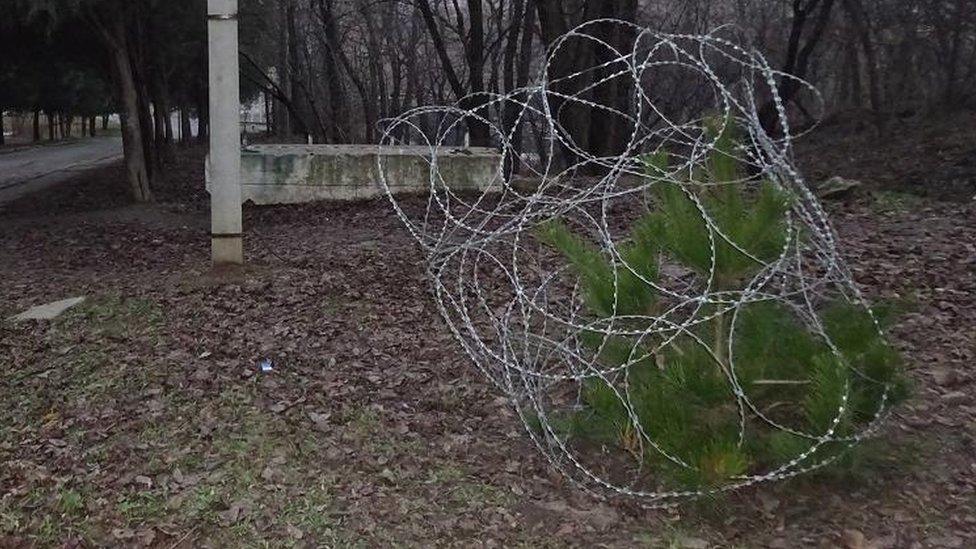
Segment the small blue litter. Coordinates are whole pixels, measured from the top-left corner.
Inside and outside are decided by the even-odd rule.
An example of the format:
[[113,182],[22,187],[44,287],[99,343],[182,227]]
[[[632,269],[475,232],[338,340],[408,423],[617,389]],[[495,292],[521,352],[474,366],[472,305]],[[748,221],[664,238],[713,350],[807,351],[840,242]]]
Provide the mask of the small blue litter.
[[260,367],[261,371],[264,372],[269,372],[273,371],[273,364],[271,360],[270,359],[266,359],[262,361],[261,360]]

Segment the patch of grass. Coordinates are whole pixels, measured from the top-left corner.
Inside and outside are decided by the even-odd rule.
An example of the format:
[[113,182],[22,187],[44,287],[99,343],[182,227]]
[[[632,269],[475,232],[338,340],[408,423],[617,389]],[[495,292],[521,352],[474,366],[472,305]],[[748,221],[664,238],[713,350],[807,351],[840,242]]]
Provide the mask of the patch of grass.
[[40,487],[35,487],[19,498],[10,496],[6,497],[0,497],[0,534],[11,535],[19,535],[27,533],[39,538],[43,542],[51,542],[56,541],[51,537],[58,533],[53,530],[58,522],[51,520],[50,511],[56,509],[56,506],[52,506],[52,498],[49,491]]
[[936,505],[928,505],[920,508],[913,519],[915,526],[926,536],[948,531],[951,527],[948,519],[943,511]]
[[212,486],[200,486],[194,490],[186,502],[186,513],[189,518],[195,521],[204,520],[210,522],[216,521],[216,509],[222,498],[220,494],[216,488]]
[[138,440],[144,444],[151,445],[155,443],[166,442],[171,433],[171,426],[157,423],[147,425],[138,432]]
[[[49,416],[56,419],[62,403],[76,403],[82,399],[89,402],[103,402],[130,397],[148,384],[148,373],[145,369],[117,363],[109,354],[91,343],[70,351],[63,356],[52,358],[47,364],[56,373],[47,378],[31,379],[32,372],[25,373],[22,380],[14,380],[15,383],[21,383],[29,389],[20,392],[16,404],[10,403],[9,412],[16,412],[16,417],[0,411],[0,419],[5,424],[13,424],[37,422],[47,422]],[[76,431],[73,436],[84,436],[83,431]]]
[[184,471],[193,471],[198,469],[204,465],[204,459],[200,451],[193,451],[183,454],[178,457],[173,465],[173,468],[178,468]]
[[380,420],[376,412],[370,408],[366,407],[362,407],[351,412],[346,418],[346,427],[358,438],[364,438],[377,432],[380,427]]
[[260,535],[257,531],[253,523],[249,521],[242,521],[230,526],[227,530],[228,535],[235,540],[238,547],[250,547],[259,548],[272,547],[269,541],[260,539]]
[[412,455],[416,455],[423,450],[423,444],[421,441],[412,439],[386,438],[381,438],[383,435],[374,436],[369,442],[368,449],[371,455],[384,457],[389,461],[395,461],[398,457],[402,457]]
[[73,396],[77,396],[89,398],[106,394],[106,392],[114,388],[120,380],[113,373],[111,369],[111,357],[102,350],[94,348],[82,348],[65,356],[67,363],[63,366],[71,371],[71,377],[62,377],[70,384],[63,389]]
[[244,459],[248,456],[252,446],[247,439],[239,435],[232,435],[227,437],[223,437],[214,440],[213,444],[214,448],[218,454],[229,457],[232,460],[240,460]]
[[457,464],[450,463],[431,471],[426,483],[429,484],[434,484],[438,485],[455,483],[460,481],[467,476],[467,472]]
[[872,193],[872,198],[871,209],[876,213],[904,213],[918,208],[924,202],[922,198],[913,194],[902,192],[886,190],[882,190]]
[[471,507],[500,506],[506,506],[513,505],[517,498],[507,489],[484,482],[472,477],[463,466],[453,463],[447,463],[431,472],[424,484],[431,485],[447,492],[450,499],[454,504]]
[[35,487],[28,492],[20,503],[22,508],[32,509],[39,508],[46,504],[48,498],[48,494],[43,488]]
[[268,459],[280,443],[268,420],[263,414],[254,412],[233,413],[235,422],[228,424],[237,428],[219,434],[215,434],[212,445],[214,450],[221,458],[235,465],[243,466],[249,470]]
[[326,539],[335,539],[338,523],[333,517],[333,497],[331,491],[331,486],[326,483],[322,483],[309,489],[300,497],[291,500],[284,508],[281,516],[283,523],[292,525],[300,529],[307,535],[311,535],[320,542]]
[[[695,527],[678,523],[679,524],[667,524],[662,528],[654,531],[636,535],[634,539],[636,546],[658,549],[684,549],[688,547],[691,540],[698,540],[708,538],[700,527]],[[723,547],[735,547],[722,544]]]
[[[109,362],[109,356],[102,350],[92,347],[82,347],[71,351],[63,357],[51,360],[50,367],[59,371],[59,379],[70,379],[70,384],[62,389],[72,390],[76,395],[84,395],[87,390],[98,388],[101,379],[94,375],[99,372],[102,366]],[[40,372],[36,370],[29,370],[13,376],[10,381],[15,384],[24,382],[29,383]],[[24,393],[20,403],[29,407],[36,408],[38,404],[45,404],[33,393]],[[66,372],[70,372],[70,376],[62,375]],[[50,381],[45,380],[49,385]]]
[[331,295],[320,298],[320,306],[322,307],[322,311],[325,315],[334,316],[341,314],[345,303],[340,297]]
[[72,490],[62,490],[58,496],[58,508],[65,516],[76,516],[82,514],[85,508],[84,498],[78,491]]
[[162,309],[154,302],[144,299],[109,296],[87,302],[67,315],[61,323],[62,327],[74,328],[82,325],[95,335],[115,339],[129,339],[138,335],[145,333],[155,338],[164,318]]
[[85,510],[88,491],[83,488],[63,488],[55,490],[36,487],[20,498],[0,498],[0,535],[25,536],[37,546],[57,546],[68,536],[86,539],[89,526]]
[[41,544],[46,545],[52,545],[57,543],[62,536],[62,531],[61,522],[56,518],[50,515],[44,515],[39,524],[35,529],[36,537]]
[[27,521],[26,517],[21,506],[15,506],[0,498],[0,534],[12,535],[21,530]]
[[516,504],[517,498],[509,490],[491,484],[477,481],[459,483],[453,491],[451,495],[453,500],[459,504],[477,507],[505,507]]
[[232,386],[225,389],[218,395],[217,404],[222,412],[228,413],[230,415],[237,415],[249,413],[249,406],[254,398],[246,387],[236,386]]
[[148,492],[139,492],[125,495],[119,499],[117,506],[118,512],[130,525],[145,524],[161,518],[166,514],[165,501],[162,495]]

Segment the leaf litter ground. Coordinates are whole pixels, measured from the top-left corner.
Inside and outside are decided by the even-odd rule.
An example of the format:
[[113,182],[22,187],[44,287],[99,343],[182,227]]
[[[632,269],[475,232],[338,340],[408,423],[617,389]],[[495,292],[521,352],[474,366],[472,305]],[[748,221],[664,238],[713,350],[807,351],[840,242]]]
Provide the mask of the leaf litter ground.
[[[594,502],[552,473],[524,436],[516,416],[471,366],[446,331],[429,297],[418,251],[384,201],[248,209],[247,269],[209,271],[207,220],[197,152],[182,155],[170,166],[156,206],[125,206],[120,168],[101,169],[46,195],[25,198],[0,212],[0,318],[67,296],[88,295],[88,302],[57,321],[0,325],[0,547],[95,546],[203,547],[246,546],[424,546],[799,547],[966,547],[976,543],[976,335],[976,206],[876,193],[831,208],[858,280],[873,297],[905,305],[892,336],[909,359],[916,397],[891,419],[887,439],[856,475],[817,477],[736,495],[723,502],[649,512],[631,504]],[[273,360],[272,372],[260,371],[263,359]]]

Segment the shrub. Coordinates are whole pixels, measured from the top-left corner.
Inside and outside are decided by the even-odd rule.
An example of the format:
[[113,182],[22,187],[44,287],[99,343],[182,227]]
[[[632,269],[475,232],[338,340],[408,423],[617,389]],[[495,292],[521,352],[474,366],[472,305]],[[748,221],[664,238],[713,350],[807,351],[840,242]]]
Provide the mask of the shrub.
[[[615,245],[619,258],[602,250],[558,220],[540,228],[539,238],[559,251],[578,279],[588,315],[597,327],[613,322],[613,332],[645,335],[610,335],[595,327],[579,335],[579,347],[595,354],[601,371],[583,381],[578,408],[560,418],[559,430],[576,440],[612,446],[628,453],[664,484],[673,488],[710,490],[797,459],[800,467],[834,461],[852,446],[855,438],[881,413],[882,406],[903,400],[907,394],[899,355],[885,342],[870,311],[842,297],[819,299],[813,311],[782,298],[768,298],[745,290],[763,269],[805,238],[786,222],[793,198],[769,180],[747,185],[735,155],[739,149],[729,124],[712,122],[709,127],[716,146],[691,185],[669,176],[669,154],[661,152],[645,159],[647,176],[653,180],[652,208],[633,224],[627,241]],[[700,320],[683,329],[665,330],[653,322],[675,301],[658,290],[663,263],[692,274],[707,297]]]

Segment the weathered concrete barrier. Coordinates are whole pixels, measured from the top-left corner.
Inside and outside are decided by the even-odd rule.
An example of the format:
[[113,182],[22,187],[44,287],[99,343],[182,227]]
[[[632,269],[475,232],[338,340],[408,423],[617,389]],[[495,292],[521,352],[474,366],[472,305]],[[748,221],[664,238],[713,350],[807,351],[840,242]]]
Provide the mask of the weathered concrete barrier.
[[[430,148],[422,146],[316,145],[253,145],[242,149],[242,201],[250,200],[259,205],[297,203],[325,200],[347,200],[371,198],[384,194],[378,171],[381,166],[387,183],[395,194],[428,192],[430,185],[431,161]],[[442,150],[437,158],[440,182],[453,190],[483,190],[492,185],[501,185],[498,177],[501,156],[496,150],[484,148]],[[207,176],[208,191],[211,184]]]

